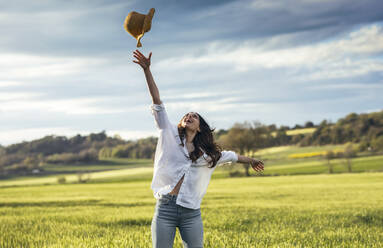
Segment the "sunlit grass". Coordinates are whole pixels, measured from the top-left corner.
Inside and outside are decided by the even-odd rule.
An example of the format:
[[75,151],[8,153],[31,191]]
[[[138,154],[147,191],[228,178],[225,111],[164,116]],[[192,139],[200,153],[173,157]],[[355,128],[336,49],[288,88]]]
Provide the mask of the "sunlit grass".
[[315,128],[301,128],[303,129],[288,130],[287,129],[286,134],[291,136],[301,134],[307,134],[312,133],[317,129]]
[[[85,178],[89,178],[91,180],[106,180],[114,178],[123,177],[127,178],[132,177],[136,178],[137,177],[144,176],[152,173],[154,168],[148,167],[144,167],[140,168],[136,168],[116,170],[90,173],[83,174]],[[67,183],[71,183],[78,182],[79,178],[78,179],[78,174],[68,174],[66,175],[56,175],[44,177],[34,178],[31,177],[22,179],[12,180],[4,180],[0,181],[0,186],[7,186],[28,185],[49,184],[53,184],[57,183],[58,177],[65,177]]]
[[[286,130],[286,135],[291,136],[297,135],[300,134],[308,134],[312,133],[317,129],[315,128],[300,128],[302,129]],[[275,137],[277,134],[277,132],[272,132],[271,135]]]
[[[383,173],[359,173],[355,174],[321,175],[313,176],[262,177],[213,179],[202,204],[202,214],[204,225],[205,247],[381,247],[383,243]],[[151,247],[150,225],[155,203],[150,187],[150,179],[143,181],[112,183],[74,184],[0,188],[0,247]],[[174,247],[182,247],[178,233]]]
[[302,147],[298,146],[284,146],[268,148],[259,150],[254,153],[254,156],[256,156],[260,157],[264,159],[275,160],[286,159],[290,156],[294,154],[318,153],[324,153],[328,151],[336,151],[334,152],[344,151],[344,150],[347,145],[348,144],[343,144],[339,145],[335,145],[313,146]]

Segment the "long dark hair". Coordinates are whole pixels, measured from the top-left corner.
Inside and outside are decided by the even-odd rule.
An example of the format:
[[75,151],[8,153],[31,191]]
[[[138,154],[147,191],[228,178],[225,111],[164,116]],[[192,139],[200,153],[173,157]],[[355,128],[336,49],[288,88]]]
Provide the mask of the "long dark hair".
[[[220,159],[222,150],[220,146],[214,142],[213,133],[215,129],[211,129],[205,120],[197,113],[199,120],[200,124],[199,126],[200,130],[195,136],[193,140],[194,150],[189,154],[189,158],[194,162],[205,152],[211,159],[209,162],[209,168],[212,168],[216,166],[218,160]],[[178,125],[178,130],[179,136],[181,140],[181,145],[184,146],[183,139],[186,134],[186,130],[181,124],[185,116],[184,116]]]

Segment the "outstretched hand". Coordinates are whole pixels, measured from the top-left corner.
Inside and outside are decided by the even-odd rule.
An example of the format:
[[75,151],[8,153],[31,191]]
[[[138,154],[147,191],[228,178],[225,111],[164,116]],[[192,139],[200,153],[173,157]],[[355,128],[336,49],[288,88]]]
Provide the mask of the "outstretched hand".
[[136,60],[133,60],[133,62],[138,64],[145,70],[149,68],[151,63],[151,60],[152,52],[150,52],[148,57],[145,57],[139,50],[135,50],[133,53],[133,55]]
[[262,172],[264,169],[264,165],[263,161],[255,159],[252,159],[250,163],[250,164],[254,170],[258,172]]

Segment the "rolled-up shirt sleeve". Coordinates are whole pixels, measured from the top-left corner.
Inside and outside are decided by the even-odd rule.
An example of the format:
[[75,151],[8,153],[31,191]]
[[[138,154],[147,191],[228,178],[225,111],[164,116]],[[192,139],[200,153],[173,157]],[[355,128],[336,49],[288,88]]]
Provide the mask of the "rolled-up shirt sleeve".
[[222,165],[228,163],[234,163],[238,161],[238,155],[233,151],[227,151],[225,150],[221,152],[221,158],[217,161],[217,165]]
[[155,120],[156,126],[159,129],[165,129],[169,127],[170,125],[170,123],[166,112],[165,107],[163,103],[159,104],[152,104],[150,107]]

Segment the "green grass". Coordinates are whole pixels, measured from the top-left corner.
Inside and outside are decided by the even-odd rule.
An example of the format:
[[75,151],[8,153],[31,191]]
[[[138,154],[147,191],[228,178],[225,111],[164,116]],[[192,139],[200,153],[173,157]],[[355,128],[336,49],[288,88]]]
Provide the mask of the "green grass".
[[111,170],[125,169],[129,168],[146,167],[150,167],[153,165],[153,161],[150,159],[132,159],[116,158],[111,159],[101,159],[98,163],[92,164],[83,164],[77,165],[69,164],[47,164],[43,167],[45,172],[59,173],[63,173],[84,172],[91,172]]
[[303,129],[288,130],[287,129],[286,134],[290,136],[301,134],[307,134],[312,133],[317,129],[315,128],[301,128]]
[[[264,175],[290,175],[307,174],[311,174],[328,173],[329,169],[328,168],[327,160],[322,158],[317,159],[295,159],[294,163],[290,163],[276,164],[266,169]],[[353,172],[378,171],[383,171],[383,156],[371,156],[369,157],[365,157],[355,158],[351,159],[352,169]],[[346,161],[345,159],[332,159],[331,163],[334,169],[334,173],[342,173],[347,172]]]
[[[204,247],[383,247],[383,173],[359,173],[350,174],[267,177],[233,178],[213,179],[201,206],[204,225]],[[155,203],[150,187],[150,179],[140,181],[105,183],[52,185],[21,187],[0,187],[0,247],[151,247],[150,225]],[[177,233],[175,247],[182,247],[180,237]]]
[[[306,153],[317,152],[340,150],[344,150],[347,145],[348,144],[345,144],[341,145],[335,145],[313,146],[302,147],[296,146],[287,146],[273,147],[260,150],[256,152],[255,151],[255,156],[261,157],[261,158],[265,160],[269,160],[274,162],[278,162],[288,160],[288,156],[294,154]],[[291,159],[289,159],[293,161],[295,160]]]
[[[147,176],[152,174],[153,169],[150,167],[139,167],[137,168],[125,169],[88,173],[84,174],[85,177],[89,177],[91,181],[108,181],[113,180],[117,178],[123,178],[128,181],[131,179],[135,181],[135,179],[140,178],[147,178]],[[35,177],[27,177],[9,180],[4,180],[0,181],[0,186],[20,186],[31,185],[52,184],[56,184],[58,178],[64,176],[60,174],[59,175],[55,175],[43,177],[33,178]],[[66,174],[65,177],[67,183],[74,183],[78,182],[78,174]]]
[[[315,132],[316,128],[303,128],[299,129],[289,130],[286,131],[286,135],[291,136],[297,135],[300,134],[309,134]],[[272,132],[271,135],[275,137],[277,134],[277,132]]]

